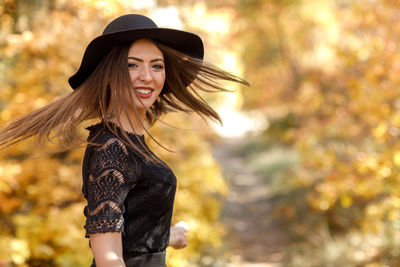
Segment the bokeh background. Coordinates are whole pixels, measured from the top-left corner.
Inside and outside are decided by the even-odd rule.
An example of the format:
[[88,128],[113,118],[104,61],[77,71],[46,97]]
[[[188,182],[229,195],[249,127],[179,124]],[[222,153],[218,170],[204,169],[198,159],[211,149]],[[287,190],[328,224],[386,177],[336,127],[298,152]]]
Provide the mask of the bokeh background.
[[[0,125],[47,103],[53,99],[70,91],[66,80],[78,67],[85,47],[91,39],[98,35],[110,20],[125,13],[140,13],[152,17],[159,26],[176,28],[197,32],[205,42],[207,60],[248,80],[252,86],[243,87],[227,84],[234,92],[221,95],[204,96],[220,113],[224,121],[223,128],[211,122],[207,124],[195,115],[170,113],[164,119],[179,130],[158,123],[151,131],[162,144],[177,152],[171,153],[152,143],[153,149],[171,165],[179,180],[173,222],[186,221],[190,225],[189,246],[182,250],[168,249],[168,266],[400,266],[400,105],[400,2],[393,0],[164,0],[0,0]],[[37,148],[29,140],[0,152],[0,266],[89,266],[92,256],[84,235],[83,199],[81,193],[81,165],[83,149],[49,154]],[[82,136],[86,133],[82,124]]]

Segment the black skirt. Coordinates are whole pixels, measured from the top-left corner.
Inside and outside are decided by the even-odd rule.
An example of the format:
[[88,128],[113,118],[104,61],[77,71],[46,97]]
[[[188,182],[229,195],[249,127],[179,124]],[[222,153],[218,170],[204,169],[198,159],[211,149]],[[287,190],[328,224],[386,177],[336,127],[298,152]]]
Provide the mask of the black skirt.
[[[166,252],[164,251],[165,252],[151,253],[138,255],[133,257],[129,257],[124,259],[126,267],[167,267],[165,262]],[[96,267],[95,261],[93,260],[91,267]]]

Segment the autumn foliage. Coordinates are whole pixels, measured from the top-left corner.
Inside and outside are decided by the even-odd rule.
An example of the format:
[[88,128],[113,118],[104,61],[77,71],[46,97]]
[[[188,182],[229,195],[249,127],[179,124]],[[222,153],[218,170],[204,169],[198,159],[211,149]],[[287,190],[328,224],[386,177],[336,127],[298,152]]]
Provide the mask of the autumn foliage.
[[400,172],[400,108],[399,72],[400,4],[396,1],[254,1],[241,10],[242,22],[252,26],[253,31],[239,30],[237,35],[246,40],[243,58],[247,66],[247,75],[256,87],[250,92],[244,92],[247,108],[261,108],[270,121],[270,127],[264,134],[264,141],[277,143],[294,148],[299,154],[299,163],[279,178],[278,202],[276,206],[276,215],[283,221],[292,241],[287,251],[289,266],[396,266],[400,264],[400,258],[397,252],[399,244]]

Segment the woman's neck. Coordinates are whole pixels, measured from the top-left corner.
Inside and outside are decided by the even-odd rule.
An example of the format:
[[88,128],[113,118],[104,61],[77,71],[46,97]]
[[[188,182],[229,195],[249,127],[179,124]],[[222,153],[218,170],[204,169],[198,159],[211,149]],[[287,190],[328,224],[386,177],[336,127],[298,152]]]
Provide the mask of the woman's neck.
[[142,112],[138,111],[139,118],[134,114],[133,114],[128,118],[126,114],[124,113],[120,115],[119,121],[115,118],[114,117],[113,122],[117,124],[123,129],[126,131],[135,133],[141,135],[143,134],[145,130],[144,131],[143,126],[146,127],[146,119],[145,121],[146,114],[145,116],[146,112],[144,109],[144,112]]

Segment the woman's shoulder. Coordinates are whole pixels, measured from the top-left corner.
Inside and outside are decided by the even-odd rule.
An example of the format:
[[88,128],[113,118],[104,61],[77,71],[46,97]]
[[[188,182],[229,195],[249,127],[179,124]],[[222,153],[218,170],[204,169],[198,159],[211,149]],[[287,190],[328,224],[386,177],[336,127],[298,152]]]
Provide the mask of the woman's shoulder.
[[91,155],[92,159],[112,161],[114,159],[121,162],[130,159],[130,155],[128,147],[115,135],[105,126],[100,123],[86,128],[89,131],[88,144],[86,152]]
[[[107,127],[106,123],[100,122],[85,128],[89,131],[89,135],[87,141],[88,146],[86,147],[91,151],[98,151],[106,153],[121,153],[120,157],[121,156],[126,157],[132,157],[136,159],[143,159],[144,156],[137,150],[141,150],[144,153],[150,153],[146,151],[147,145],[145,144],[145,140],[143,135],[137,135],[133,133],[126,132],[127,138],[123,136],[122,132],[119,127],[115,127],[116,133],[112,130]],[[130,145],[131,141],[135,147],[133,149]],[[114,126],[113,123],[109,125]]]
[[89,131],[88,142],[89,143],[91,143],[101,145],[111,141],[114,141],[124,146],[123,142],[118,142],[119,138],[111,131],[110,131],[102,121],[98,123],[90,126],[85,129]]

